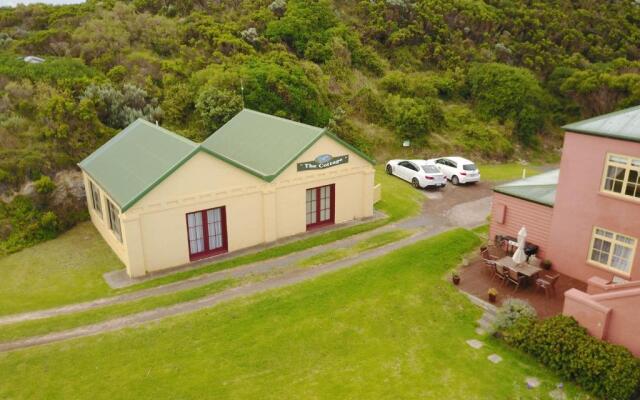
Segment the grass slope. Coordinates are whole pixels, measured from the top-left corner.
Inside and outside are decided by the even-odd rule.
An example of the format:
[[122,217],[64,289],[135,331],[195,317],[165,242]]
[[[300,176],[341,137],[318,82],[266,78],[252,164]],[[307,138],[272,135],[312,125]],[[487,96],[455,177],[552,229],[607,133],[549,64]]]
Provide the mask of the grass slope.
[[344,248],[326,251],[302,260],[298,262],[298,265],[304,267],[324,264],[357,255],[358,254],[402,239],[409,236],[413,233],[407,230],[393,230],[378,234],[357,243],[352,248]]
[[85,222],[55,239],[7,256],[0,258],[0,314],[9,314],[26,310],[52,307],[58,305],[92,299],[107,295],[112,291],[102,277],[103,273],[125,267],[105,243],[90,222]]
[[379,227],[391,222],[418,214],[424,197],[409,185],[385,174],[382,168],[377,167],[376,180],[382,183],[383,200],[376,204],[377,209],[387,214],[389,218],[327,232],[257,252],[210,264],[194,270],[186,271],[155,279],[121,290],[111,290],[102,277],[103,272],[125,268],[89,222],[81,224],[67,233],[53,240],[45,242],[11,255],[0,258],[0,315],[53,307],[156,286],[189,278],[202,274],[235,267],[289,254],[332,242]]
[[482,180],[493,181],[506,181],[520,179],[522,178],[523,169],[526,169],[526,177],[534,176],[542,172],[539,167],[531,165],[526,166],[516,163],[509,163],[505,164],[480,164],[478,167],[480,170]]
[[[535,399],[544,396],[558,380],[529,358],[490,340],[482,350],[473,350],[464,341],[474,336],[474,322],[481,312],[443,278],[447,271],[456,265],[464,254],[479,244],[478,236],[468,231],[455,230],[401,249],[347,270],[334,273],[304,283],[134,329],[9,353],[0,354],[0,371],[3,377],[0,398],[25,399],[90,398],[94,399],[165,398],[195,399],[208,398],[242,399],[325,398]],[[537,376],[544,382],[541,388],[529,391],[524,384],[525,376]],[[501,364],[493,365],[485,358],[495,352],[505,357]],[[577,390],[567,384],[569,395],[577,395]]]

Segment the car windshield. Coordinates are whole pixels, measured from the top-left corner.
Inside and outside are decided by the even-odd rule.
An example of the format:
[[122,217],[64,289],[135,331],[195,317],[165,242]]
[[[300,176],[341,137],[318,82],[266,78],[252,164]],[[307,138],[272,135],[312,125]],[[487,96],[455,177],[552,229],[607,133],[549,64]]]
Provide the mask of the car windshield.
[[426,173],[438,173],[440,172],[436,166],[434,165],[423,165],[422,168]]
[[475,171],[477,168],[475,164],[465,164],[467,165],[463,165],[463,169],[466,171]]

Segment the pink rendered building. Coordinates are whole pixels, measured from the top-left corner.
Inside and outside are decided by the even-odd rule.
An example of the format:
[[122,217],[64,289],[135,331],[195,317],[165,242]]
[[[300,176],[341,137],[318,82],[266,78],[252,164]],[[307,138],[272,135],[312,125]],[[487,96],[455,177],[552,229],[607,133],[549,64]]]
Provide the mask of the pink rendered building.
[[564,314],[573,316],[595,336],[628,347],[635,355],[640,356],[640,265],[640,257],[636,252],[640,238],[640,107],[635,107],[564,126],[566,131],[560,169],[540,175],[499,186],[494,189],[490,235],[516,235],[521,226],[525,226],[529,232],[528,242],[539,246],[539,256],[550,260],[557,271],[586,283],[588,287],[586,293],[573,288],[564,293]]

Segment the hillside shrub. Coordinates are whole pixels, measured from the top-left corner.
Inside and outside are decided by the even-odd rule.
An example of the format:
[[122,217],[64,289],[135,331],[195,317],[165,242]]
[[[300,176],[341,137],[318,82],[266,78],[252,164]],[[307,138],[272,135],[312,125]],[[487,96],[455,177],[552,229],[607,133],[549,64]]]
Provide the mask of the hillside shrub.
[[523,317],[503,333],[506,341],[532,355],[544,364],[554,370],[565,379],[573,380],[586,390],[603,399],[628,400],[640,392],[640,360],[634,357],[626,348],[599,340],[593,337],[571,317],[560,315],[536,322]]
[[522,319],[534,320],[538,317],[536,311],[527,301],[515,298],[509,298],[503,302],[497,312],[493,327],[498,332],[510,329],[511,327]]
[[49,176],[43,175],[38,180],[34,181],[35,188],[37,193],[42,194],[48,194],[52,192],[55,188],[55,184],[51,178]]
[[427,136],[431,132],[444,125],[444,115],[439,103],[435,100],[430,98],[422,99],[417,99],[395,95],[387,96],[385,104],[385,118],[389,126],[395,129],[396,134],[403,139],[415,139]]
[[474,64],[470,69],[468,75],[469,94],[474,102],[479,113],[486,118],[496,118],[501,121],[511,120],[516,123],[515,131],[522,142],[528,144],[536,133],[540,132],[547,116],[546,102],[547,96],[536,78],[529,70],[497,63],[488,63],[484,64]]
[[0,255],[15,252],[39,242],[45,240],[54,238],[60,231],[61,227],[57,215],[51,211],[41,211],[30,198],[22,196],[18,196],[9,203],[0,202],[0,231],[2,232],[0,244]]
[[208,86],[201,91],[196,102],[196,108],[202,119],[207,135],[211,134],[219,128],[241,110],[243,106],[241,96],[228,90],[220,89],[216,87]]

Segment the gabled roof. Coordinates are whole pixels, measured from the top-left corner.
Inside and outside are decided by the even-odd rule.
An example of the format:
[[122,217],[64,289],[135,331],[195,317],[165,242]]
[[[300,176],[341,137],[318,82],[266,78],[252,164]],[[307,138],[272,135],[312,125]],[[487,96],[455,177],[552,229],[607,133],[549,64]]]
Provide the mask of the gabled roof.
[[324,129],[250,110],[244,109],[236,115],[208,138],[201,145],[204,150],[218,157],[267,181],[271,181],[303,152],[319,139],[325,131]]
[[607,137],[629,141],[640,142],[640,106],[633,107],[621,110],[563,126],[565,130],[578,133]]
[[176,169],[188,157],[196,151],[198,145],[192,141],[142,119],[138,119],[111,139],[97,150],[79,163],[80,167],[105,190],[123,211],[132,205],[141,196]]
[[514,197],[544,205],[554,207],[556,193],[560,170],[557,169],[528,178],[518,180],[494,187],[494,191],[500,193]]
[[204,151],[236,167],[246,171],[268,182],[273,180],[305,151],[324,135],[338,142],[373,164],[374,161],[354,147],[324,129],[250,110],[244,109],[202,143],[198,144],[165,129],[141,119],[138,119],[93,153],[78,165],[109,194],[123,212],[132,206],[146,194],[199,151]]

